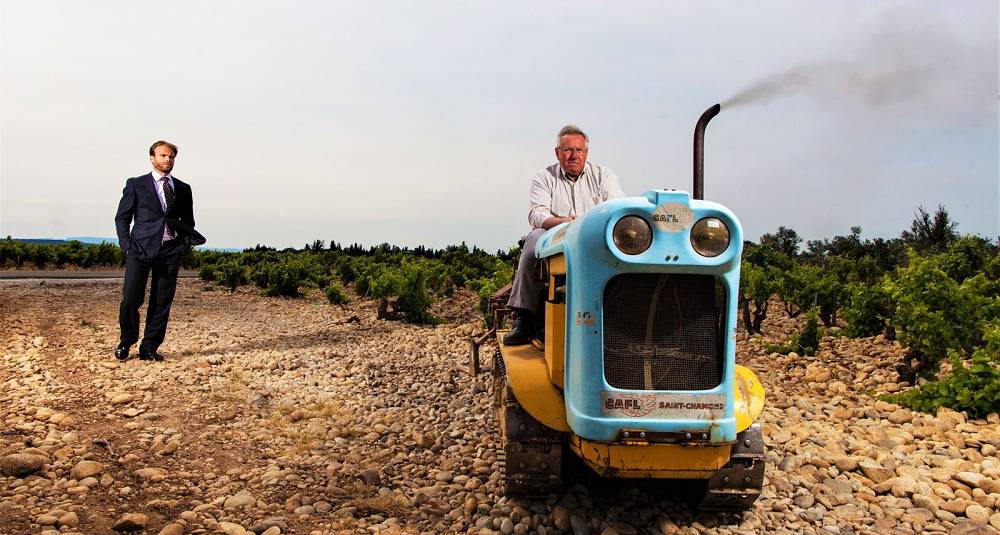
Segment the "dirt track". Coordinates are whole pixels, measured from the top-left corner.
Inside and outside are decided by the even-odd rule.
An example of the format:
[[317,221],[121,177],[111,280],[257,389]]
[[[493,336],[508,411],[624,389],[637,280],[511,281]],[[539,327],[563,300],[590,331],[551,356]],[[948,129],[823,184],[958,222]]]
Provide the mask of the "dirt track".
[[[21,475],[0,475],[0,533],[93,533],[113,533],[112,527],[144,524],[146,533],[341,533],[723,533],[993,533],[1000,524],[999,416],[974,422],[948,410],[936,416],[920,415],[871,399],[871,392],[897,390],[890,364],[901,350],[881,340],[827,340],[816,359],[770,356],[758,344],[741,341],[741,360],[759,373],[769,394],[763,421],[770,463],[766,491],[754,510],[738,517],[692,513],[677,490],[654,485],[596,482],[585,474],[574,475],[566,492],[547,500],[511,501],[497,494],[496,423],[486,374],[476,381],[464,374],[468,336],[480,327],[472,295],[463,294],[435,308],[449,322],[432,328],[376,321],[373,303],[359,299],[345,308],[330,306],[314,295],[302,300],[264,298],[247,289],[232,295],[191,279],[180,281],[162,363],[116,362],[111,355],[117,336],[118,281],[7,281],[0,283],[0,459],[42,463]],[[784,333],[795,323],[783,318],[769,324],[769,332]]]

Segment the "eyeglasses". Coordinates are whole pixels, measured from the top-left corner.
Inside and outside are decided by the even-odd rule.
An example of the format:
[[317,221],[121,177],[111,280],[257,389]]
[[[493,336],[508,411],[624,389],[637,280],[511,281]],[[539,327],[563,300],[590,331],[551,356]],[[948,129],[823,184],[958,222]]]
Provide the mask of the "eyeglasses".
[[587,152],[588,148],[579,148],[561,147],[557,147],[557,151],[558,150],[565,153],[580,154]]

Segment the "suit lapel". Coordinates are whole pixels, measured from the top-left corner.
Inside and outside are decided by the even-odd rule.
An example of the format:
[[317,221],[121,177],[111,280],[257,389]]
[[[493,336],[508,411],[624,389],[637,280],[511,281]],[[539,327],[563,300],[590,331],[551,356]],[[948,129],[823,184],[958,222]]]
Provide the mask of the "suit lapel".
[[152,173],[149,173],[142,178],[141,185],[152,198],[155,206],[161,215],[165,215],[164,211],[163,211],[159,196],[156,190]]

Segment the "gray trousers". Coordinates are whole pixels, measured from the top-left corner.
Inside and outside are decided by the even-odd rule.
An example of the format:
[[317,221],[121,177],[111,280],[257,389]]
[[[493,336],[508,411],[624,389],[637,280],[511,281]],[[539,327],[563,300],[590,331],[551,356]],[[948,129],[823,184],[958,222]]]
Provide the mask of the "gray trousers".
[[533,230],[523,238],[524,242],[517,269],[512,286],[512,292],[508,303],[508,307],[525,309],[537,314],[545,281],[537,280],[538,266],[539,261],[534,254],[535,246],[538,240],[548,230],[539,228]]

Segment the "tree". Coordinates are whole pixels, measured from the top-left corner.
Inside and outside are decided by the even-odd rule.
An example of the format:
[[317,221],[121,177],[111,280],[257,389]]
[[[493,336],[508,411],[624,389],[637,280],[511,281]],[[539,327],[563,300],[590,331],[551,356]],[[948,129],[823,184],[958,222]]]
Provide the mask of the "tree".
[[947,246],[958,237],[956,230],[958,222],[953,222],[943,205],[939,205],[932,217],[923,207],[919,206],[909,231],[903,231],[900,236],[905,242],[919,252],[923,253],[944,251]]
[[798,255],[799,247],[803,240],[794,230],[780,225],[775,233],[769,233],[762,235],[759,241],[760,245],[767,245],[782,253],[790,258],[794,258]]
[[762,322],[766,319],[770,296],[776,292],[778,286],[773,267],[763,268],[752,263],[744,263],[741,270],[739,297],[740,306],[742,307],[744,326],[749,334],[760,334]]

